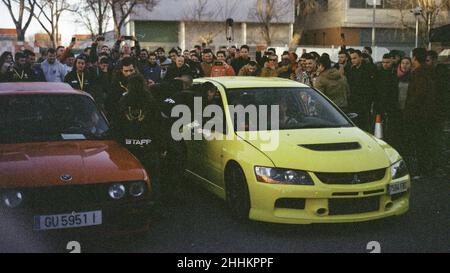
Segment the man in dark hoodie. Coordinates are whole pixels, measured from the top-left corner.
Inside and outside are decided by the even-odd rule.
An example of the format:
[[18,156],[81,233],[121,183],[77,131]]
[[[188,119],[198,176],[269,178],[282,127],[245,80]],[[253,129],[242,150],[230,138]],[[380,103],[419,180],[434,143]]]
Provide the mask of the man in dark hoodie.
[[376,79],[376,90],[374,96],[374,109],[376,114],[381,114],[383,118],[385,126],[384,136],[388,143],[397,148],[399,145],[398,129],[401,122],[401,118],[399,100],[399,85],[397,77],[393,72],[393,65],[392,56],[389,54],[385,54],[382,59],[382,65],[377,71],[375,79]]
[[315,88],[322,92],[340,108],[345,112],[348,106],[347,98],[349,90],[349,87],[345,76],[342,76],[339,70],[335,68],[332,68],[331,61],[327,56],[322,56],[319,60],[318,72],[320,73],[315,83]]
[[433,78],[432,69],[426,65],[426,59],[427,51],[423,48],[417,48],[413,50],[413,66],[414,68],[408,90],[408,95],[404,112],[404,118],[407,125],[407,132],[408,156],[411,157],[417,156],[418,170],[412,170],[414,174],[419,176],[426,175],[433,175],[437,165],[436,158],[437,154],[434,133],[437,126],[438,119],[437,112],[437,92],[435,83]]
[[358,118],[355,122],[361,129],[369,132],[371,128],[369,120],[373,99],[375,82],[374,81],[375,75],[373,66],[364,62],[362,57],[362,53],[358,50],[353,50],[350,55],[351,57],[352,67],[347,77],[350,89],[349,100],[349,110],[358,114]]

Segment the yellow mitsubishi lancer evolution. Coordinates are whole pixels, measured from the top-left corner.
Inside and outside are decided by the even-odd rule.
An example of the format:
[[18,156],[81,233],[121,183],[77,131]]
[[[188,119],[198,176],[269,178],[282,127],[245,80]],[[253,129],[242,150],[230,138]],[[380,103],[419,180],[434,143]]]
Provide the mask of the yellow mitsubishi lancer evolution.
[[[203,116],[179,130],[183,136],[187,152],[187,173],[208,190],[226,201],[234,217],[238,219],[290,224],[333,223],[365,221],[403,214],[408,211],[411,182],[407,168],[399,153],[383,141],[357,128],[349,118],[321,93],[305,85],[292,81],[275,78],[225,77],[196,79],[195,86],[210,86],[210,95],[202,100]],[[211,126],[210,121],[205,122],[205,116],[222,122],[224,126]],[[223,115],[207,109],[212,105],[223,110]],[[198,133],[204,137],[192,137]],[[258,119],[252,119],[256,112]]]

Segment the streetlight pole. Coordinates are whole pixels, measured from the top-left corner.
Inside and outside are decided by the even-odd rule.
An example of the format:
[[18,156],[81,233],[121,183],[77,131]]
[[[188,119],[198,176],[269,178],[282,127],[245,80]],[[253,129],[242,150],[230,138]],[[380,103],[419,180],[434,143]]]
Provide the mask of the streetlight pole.
[[415,37],[416,35],[415,40],[415,48],[418,48],[419,32],[419,15],[414,16],[416,17],[416,32]]
[[376,21],[376,8],[377,0],[373,0],[373,14],[372,31],[372,47],[375,47],[376,43],[376,31],[375,27]]
[[415,47],[418,48],[419,44],[419,16],[422,15],[423,10],[422,9],[420,6],[418,6],[413,10],[410,11],[414,14],[414,15],[416,19],[416,32],[415,43]]
[[431,50],[432,48],[432,44],[430,39],[431,27],[431,19],[432,15],[431,12],[427,11],[427,15],[428,19],[427,23],[428,25],[428,38],[429,42],[428,46],[428,50]]

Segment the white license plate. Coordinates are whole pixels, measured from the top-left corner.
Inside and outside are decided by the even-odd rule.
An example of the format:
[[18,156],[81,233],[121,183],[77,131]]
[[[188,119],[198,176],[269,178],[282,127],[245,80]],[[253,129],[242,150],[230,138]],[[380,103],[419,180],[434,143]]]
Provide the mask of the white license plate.
[[389,195],[393,195],[405,192],[408,190],[407,186],[407,182],[397,182],[399,183],[395,183],[389,184],[388,190],[389,194]]
[[34,216],[34,230],[47,230],[62,229],[83,227],[101,225],[102,223],[102,211],[92,211],[88,212],[84,212],[65,214],[54,215]]

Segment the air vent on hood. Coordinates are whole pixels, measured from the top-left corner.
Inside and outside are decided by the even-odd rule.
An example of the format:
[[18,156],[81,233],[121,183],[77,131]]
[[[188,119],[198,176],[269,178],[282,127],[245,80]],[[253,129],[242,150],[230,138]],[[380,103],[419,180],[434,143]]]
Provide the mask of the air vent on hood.
[[339,151],[356,150],[361,148],[361,145],[357,142],[351,142],[347,143],[338,143],[318,144],[301,144],[298,146],[308,149],[316,151]]

